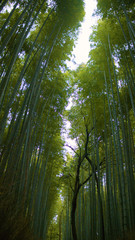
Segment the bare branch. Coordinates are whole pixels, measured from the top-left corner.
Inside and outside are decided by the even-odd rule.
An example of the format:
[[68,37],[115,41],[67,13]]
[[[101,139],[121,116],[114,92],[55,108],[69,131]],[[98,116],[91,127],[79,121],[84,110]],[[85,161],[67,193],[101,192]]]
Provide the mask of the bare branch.
[[76,140],[78,146],[80,150],[80,157],[81,155],[81,147],[79,143],[77,137]]
[[79,188],[81,188],[84,184],[88,182],[88,181],[92,176],[92,174],[90,174],[88,178],[82,183],[79,185]]
[[75,149],[67,144],[65,146],[70,148],[78,157],[80,157],[78,153],[74,150]]
[[[89,134],[88,127],[89,126],[85,125],[86,129],[86,138],[85,147],[85,151],[82,157],[81,164],[86,157],[87,157],[88,153],[88,148],[89,138]],[[94,128],[91,129],[91,130],[92,131]]]
[[69,177],[70,186],[73,192],[74,192],[74,190],[71,183],[71,179]]

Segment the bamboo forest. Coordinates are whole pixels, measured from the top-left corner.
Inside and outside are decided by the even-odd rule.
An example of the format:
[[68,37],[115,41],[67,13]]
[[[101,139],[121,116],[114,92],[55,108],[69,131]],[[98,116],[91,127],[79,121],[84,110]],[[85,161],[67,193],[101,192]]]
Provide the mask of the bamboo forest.
[[72,60],[73,50],[77,41],[80,29],[86,14],[84,0],[0,0],[0,7],[0,240],[135,240],[135,0],[97,0],[97,6],[92,15],[97,18],[97,23],[91,26],[92,30],[89,34],[89,43],[90,49],[87,62],[83,62],[73,69],[68,66],[67,62]]

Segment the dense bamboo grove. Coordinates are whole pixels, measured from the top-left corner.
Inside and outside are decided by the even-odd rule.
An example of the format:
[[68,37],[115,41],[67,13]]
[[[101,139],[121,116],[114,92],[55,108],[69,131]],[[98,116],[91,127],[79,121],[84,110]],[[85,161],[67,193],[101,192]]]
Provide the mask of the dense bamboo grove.
[[[79,0],[65,1],[57,0],[51,1],[27,0],[9,1],[3,0],[0,5],[1,14],[0,19],[1,28],[0,33],[0,115],[0,224],[0,239],[19,240],[23,239],[64,240],[102,240],[135,239],[135,107],[135,19],[135,4],[133,0],[127,1],[112,0],[112,1],[98,0],[95,14],[101,17],[98,23],[93,29],[90,39],[91,50],[89,54],[89,60],[86,64],[82,64],[74,71],[68,70],[64,61],[70,58],[74,42],[77,36],[79,25],[84,15],[83,1]],[[71,124],[70,135],[76,142],[76,148],[67,146],[73,151],[73,155],[64,152],[64,141],[62,135],[64,118],[69,120]],[[72,94],[73,104],[70,110],[65,110],[68,100]]]
[[[0,165],[0,199],[0,216],[1,222],[0,239],[46,239],[49,225],[54,215],[52,208],[58,197],[58,190],[59,184],[57,176],[63,163],[63,141],[61,137],[62,120],[63,111],[66,105],[70,91],[69,84],[69,75],[66,71],[66,66],[64,62],[70,57],[71,53],[78,30],[79,22],[84,18],[83,1],[68,1],[64,6],[62,1],[30,0],[28,1],[3,1],[0,5],[1,12],[0,21],[1,25],[0,36],[0,51],[1,55],[0,60],[1,65],[0,74],[1,78],[0,83]],[[71,19],[68,21],[69,15]],[[71,3],[73,8],[71,10]]]
[[[68,209],[63,214],[63,218],[65,223],[63,232],[63,239],[71,239],[73,233],[73,240],[96,239],[135,239],[135,178],[134,180],[135,172],[135,137],[134,133],[135,129],[135,86],[134,43],[135,38],[134,31],[134,14],[135,6],[133,1],[126,2],[112,1],[101,1],[99,0],[96,13],[100,14],[101,18],[98,22],[97,26],[93,27],[93,32],[90,37],[91,46],[91,50],[89,54],[89,60],[86,65],[82,64],[73,74],[74,103],[67,115],[71,123],[71,137],[76,139],[77,147],[68,166],[69,181],[67,190],[64,201],[67,202]],[[73,221],[73,209],[76,213],[76,217]],[[69,227],[70,217],[73,228]],[[64,233],[68,231],[68,238]],[[76,204],[73,203],[76,198]]]

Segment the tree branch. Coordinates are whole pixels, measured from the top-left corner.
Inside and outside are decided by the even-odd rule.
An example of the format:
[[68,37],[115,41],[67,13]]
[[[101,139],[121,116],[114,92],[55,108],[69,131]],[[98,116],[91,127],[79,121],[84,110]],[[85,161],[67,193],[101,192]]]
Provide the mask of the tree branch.
[[78,146],[80,150],[80,157],[81,155],[81,147],[76,137],[76,141]]
[[74,150],[75,149],[67,144],[65,146],[70,148],[78,157],[80,157],[78,153]]
[[[71,184],[71,178],[69,178],[70,186],[72,191],[74,192],[74,190]],[[71,177],[73,176],[69,174]]]
[[79,185],[79,188],[81,188],[84,184],[88,182],[88,181],[91,177],[92,176],[92,172],[87,179],[82,183]]

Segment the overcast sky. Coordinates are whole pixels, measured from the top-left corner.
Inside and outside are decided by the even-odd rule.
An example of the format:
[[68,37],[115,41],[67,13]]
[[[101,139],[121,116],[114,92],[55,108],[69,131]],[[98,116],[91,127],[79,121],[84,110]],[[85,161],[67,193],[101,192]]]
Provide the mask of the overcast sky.
[[84,20],[80,29],[80,31],[76,45],[73,51],[73,55],[75,55],[75,58],[72,59],[78,64],[76,65],[74,65],[72,61],[70,62],[68,62],[68,67],[74,69],[80,64],[83,62],[86,63],[88,60],[88,56],[90,49],[89,37],[92,31],[91,27],[97,23],[97,18],[92,16],[95,8],[96,10],[97,1],[95,0],[85,0],[85,10],[86,14],[85,15]]
[[[76,69],[82,62],[85,63],[88,61],[88,57],[90,49],[89,37],[92,32],[92,28],[91,27],[97,23],[97,17],[93,17],[92,15],[95,9],[96,9],[97,1],[95,0],[85,0],[85,12],[86,12],[84,20],[80,29],[80,31],[76,45],[73,51],[73,55],[76,55],[73,58],[74,61],[67,62],[68,67],[71,69]],[[74,148],[78,147],[77,146],[75,142],[75,140],[70,139],[68,136],[68,134],[70,126],[70,122],[68,121],[66,121],[66,130],[64,134],[64,137],[66,141],[66,143]],[[69,100],[69,101],[68,105],[66,109],[68,110],[71,108],[72,104],[72,96]],[[68,151],[71,155],[73,152],[70,148],[66,147],[65,146],[66,151]],[[75,62],[76,62],[76,64],[72,63]]]

